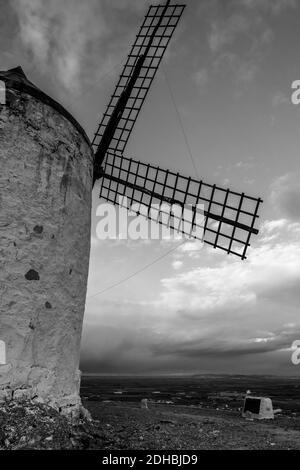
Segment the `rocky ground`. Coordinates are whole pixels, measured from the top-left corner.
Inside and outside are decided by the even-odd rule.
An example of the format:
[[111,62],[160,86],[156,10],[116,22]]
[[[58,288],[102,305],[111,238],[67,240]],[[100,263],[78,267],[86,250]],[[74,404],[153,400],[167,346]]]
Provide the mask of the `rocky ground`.
[[216,449],[300,449],[300,418],[283,416],[271,421],[252,421],[243,419],[238,412],[193,408],[186,406],[158,405],[150,404],[148,410],[141,409],[139,404],[121,403],[104,403],[90,402],[86,404],[95,419],[101,420],[103,448],[108,449],[142,449],[149,450],[154,449],[195,450]]
[[66,417],[62,416],[54,409],[46,405],[27,402],[20,403],[10,402],[9,403],[0,405],[0,450],[54,449],[84,449],[89,447],[91,442],[97,441],[98,435],[98,423],[94,424],[83,419],[75,425],[70,422]]
[[12,403],[0,406],[0,449],[107,449],[172,449],[176,450],[197,449],[300,449],[300,417],[279,416],[273,421],[248,421],[240,417],[237,412],[193,408],[186,406],[180,406],[150,404],[148,409],[141,409],[139,403],[108,403],[90,402],[84,403],[94,418],[92,422],[82,419],[79,424],[73,425],[56,411],[46,406],[28,402],[21,404]]

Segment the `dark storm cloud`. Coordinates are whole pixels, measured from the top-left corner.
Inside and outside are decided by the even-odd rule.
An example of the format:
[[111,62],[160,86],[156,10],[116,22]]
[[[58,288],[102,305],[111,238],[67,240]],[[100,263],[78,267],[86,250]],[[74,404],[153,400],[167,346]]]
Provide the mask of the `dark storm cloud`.
[[184,342],[176,344],[165,345],[167,344],[158,345],[152,348],[153,353],[159,355],[174,355],[178,357],[196,357],[200,358],[209,357],[237,358],[243,355],[254,355],[276,351],[279,351],[290,347],[295,337],[300,337],[300,332],[283,331],[266,338],[257,338],[239,343],[237,339],[236,344],[229,343],[218,339],[213,343],[207,344],[207,342],[202,339],[189,342]]
[[[211,334],[203,335],[200,327],[197,336],[190,340],[181,340],[170,334],[159,334],[151,327],[143,327],[134,324],[134,312],[131,321],[128,317],[119,323],[118,327],[104,325],[100,326],[94,324],[86,325],[84,334],[81,364],[82,369],[86,372],[117,373],[136,373],[160,371],[170,368],[179,370],[184,365],[188,368],[198,363],[205,367],[205,364],[210,364],[214,361],[224,361],[231,364],[239,363],[244,356],[249,364],[256,361],[255,356],[278,353],[289,348],[295,339],[300,338],[300,327],[290,323],[280,328],[274,328],[271,332],[260,330],[256,328],[251,328],[251,333],[256,333],[257,337],[249,337],[249,332],[239,329],[239,336],[234,334],[230,337],[222,325]],[[210,319],[206,318],[205,323],[209,324]]]

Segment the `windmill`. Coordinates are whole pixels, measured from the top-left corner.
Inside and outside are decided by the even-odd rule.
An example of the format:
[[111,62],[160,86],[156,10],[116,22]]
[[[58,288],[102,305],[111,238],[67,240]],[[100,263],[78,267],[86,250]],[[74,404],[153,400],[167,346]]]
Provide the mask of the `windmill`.
[[[177,172],[163,169],[125,156],[124,152],[139,114],[169,43],[184,11],[186,5],[172,4],[168,0],[165,5],[150,6],[134,42],[112,96],[96,132],[92,143],[95,153],[94,182],[100,178],[100,197],[114,204],[121,206],[158,223],[169,227],[193,238],[199,238],[207,244],[244,259],[252,234],[259,234],[256,225],[259,207],[263,200],[248,195],[206,183],[201,180],[181,175]],[[166,209],[166,206],[176,205],[184,210],[177,216]],[[190,205],[193,214],[188,221],[184,211],[185,205]],[[198,223],[197,208],[201,204],[204,218]],[[156,210],[152,210],[154,204],[160,207]]]
[[[0,295],[0,401],[35,398],[53,404],[63,413],[78,415],[80,408],[80,375],[79,366],[81,333],[85,307],[89,261],[92,193],[93,184],[100,179],[100,197],[116,205],[123,205],[126,196],[127,208],[190,237],[199,238],[209,245],[245,259],[251,235],[259,233],[256,226],[261,199],[227,189],[126,157],[124,151],[164,54],[186,6],[169,2],[163,5],[150,6],[130,52],[116,87],[96,132],[92,145],[81,126],[67,110],[28,80],[21,67],[0,72],[1,99],[0,104],[0,195],[1,207],[0,226],[1,248]],[[187,204],[192,208],[192,218],[184,212],[180,215],[165,210],[165,206],[176,206],[184,209]],[[203,218],[197,218],[198,205],[203,206]]]

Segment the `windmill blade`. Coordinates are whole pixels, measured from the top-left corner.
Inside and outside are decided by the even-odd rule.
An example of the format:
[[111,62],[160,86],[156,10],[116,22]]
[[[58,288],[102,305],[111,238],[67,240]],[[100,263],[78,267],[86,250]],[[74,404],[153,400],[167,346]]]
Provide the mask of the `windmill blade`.
[[97,130],[92,143],[95,153],[95,160],[96,178],[108,149],[116,153],[122,154],[130,137],[135,123],[168,45],[186,6],[177,4],[170,5],[170,0],[164,5],[155,5],[150,7],[129,54],[126,62],[115,89]]
[[[144,216],[189,237],[199,239],[208,244],[244,259],[246,258],[246,252],[250,244],[250,236],[259,233],[256,224],[259,206],[263,201],[259,198],[253,197],[188,177],[183,176],[177,173],[121,156],[115,153],[108,152],[104,163],[101,182],[100,197],[112,203],[125,207],[136,214]],[[183,209],[174,213],[169,208],[174,205]]]

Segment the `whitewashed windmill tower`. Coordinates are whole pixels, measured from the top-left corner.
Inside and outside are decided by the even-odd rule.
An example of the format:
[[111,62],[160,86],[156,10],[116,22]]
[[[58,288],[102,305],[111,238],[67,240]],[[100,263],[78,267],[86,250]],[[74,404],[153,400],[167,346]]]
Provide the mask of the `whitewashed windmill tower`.
[[[86,293],[90,245],[91,199],[93,183],[100,178],[101,197],[116,204],[121,204],[119,196],[127,196],[131,204],[138,203],[141,207],[135,211],[153,219],[153,214],[150,210],[153,202],[179,205],[203,203],[204,207],[203,241],[228,253],[232,253],[244,259],[251,235],[259,233],[255,226],[261,200],[235,192],[125,157],[123,153],[157,70],[185,7],[168,1],[163,5],[150,6],[98,129],[92,144],[79,124],[63,107],[32,84],[19,67],[0,74],[0,79],[6,95],[5,104],[1,99],[0,110],[0,264],[0,399],[36,398],[55,404],[64,412],[76,413],[80,405],[80,374],[78,369],[81,333]],[[162,222],[160,210],[155,217],[160,223],[166,223],[176,230],[187,233],[182,220]],[[195,208],[189,234],[197,223]]]
[[85,300],[89,258],[92,181],[94,157],[88,138],[80,126],[65,109],[31,84],[26,78],[20,67],[0,74],[0,78],[5,84],[6,104],[0,107],[0,159],[1,163],[0,184],[0,336],[2,351],[0,369],[0,397],[5,398],[35,397],[57,402],[61,408],[70,407],[79,408],[79,375],[78,368],[81,331]]

